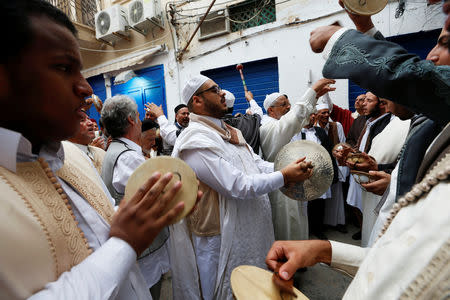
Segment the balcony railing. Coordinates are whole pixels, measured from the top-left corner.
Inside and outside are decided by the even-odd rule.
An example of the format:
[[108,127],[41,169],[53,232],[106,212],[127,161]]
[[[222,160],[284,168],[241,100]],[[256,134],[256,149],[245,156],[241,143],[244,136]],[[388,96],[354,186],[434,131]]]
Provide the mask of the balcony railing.
[[97,13],[99,5],[98,0],[45,0],[48,2],[62,10],[73,22],[77,22],[91,27],[95,28],[95,14]]

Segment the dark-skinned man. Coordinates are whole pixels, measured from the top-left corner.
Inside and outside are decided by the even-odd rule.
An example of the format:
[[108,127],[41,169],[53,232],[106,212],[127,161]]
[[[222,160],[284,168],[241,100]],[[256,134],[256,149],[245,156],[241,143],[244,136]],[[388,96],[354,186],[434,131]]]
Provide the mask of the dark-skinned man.
[[0,62],[1,144],[1,162],[0,173],[2,226],[0,232],[2,242],[0,247],[1,257],[0,294],[6,299],[151,299],[136,263],[136,258],[152,241],[159,231],[183,210],[183,203],[164,214],[161,213],[178,190],[179,185],[162,196],[162,201],[154,202],[172,176],[162,177],[154,173],[138,193],[115,213],[109,196],[90,161],[75,145],[60,142],[74,135],[79,127],[85,98],[92,93],[92,89],[80,73],[82,66],[75,28],[66,15],[45,1],[31,0],[1,1],[0,8],[2,12],[1,25],[9,28],[4,37],[4,42],[10,46],[1,49]]

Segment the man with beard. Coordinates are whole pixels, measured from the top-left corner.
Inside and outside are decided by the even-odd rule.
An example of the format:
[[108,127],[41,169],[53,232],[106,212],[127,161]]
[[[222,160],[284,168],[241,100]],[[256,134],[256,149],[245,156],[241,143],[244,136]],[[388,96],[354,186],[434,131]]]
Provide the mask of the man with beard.
[[101,171],[104,157],[106,153],[104,150],[98,147],[92,146],[90,144],[95,138],[95,132],[92,120],[88,116],[85,111],[82,111],[83,116],[80,122],[80,128],[76,135],[75,135],[68,140],[73,143],[85,153],[91,160],[97,170],[100,175]]
[[[260,131],[261,146],[264,159],[268,161],[273,162],[276,156],[283,146],[289,143],[292,137],[299,132],[308,123],[310,114],[313,112],[318,98],[329,91],[334,91],[336,88],[329,86],[336,81],[323,78],[313,84],[311,88],[308,88],[302,98],[291,107],[290,101],[286,95],[279,93],[274,93],[267,95],[264,101],[264,107],[268,114],[263,119]],[[307,232],[302,230],[301,220],[295,216],[298,209],[298,202],[285,196],[281,191],[275,190],[269,194],[270,201],[272,209],[272,215],[275,237],[276,240],[296,239],[302,239],[307,238]]]
[[[445,126],[428,148],[417,173],[416,183],[409,192],[395,201],[378,238],[373,247],[364,249],[334,242],[319,241],[278,243],[273,246],[267,257],[267,262],[271,269],[277,267],[283,260],[288,259],[280,268],[281,277],[288,280],[296,269],[322,261],[353,273],[355,277],[344,295],[344,299],[383,299],[391,298],[410,299],[444,299],[448,294],[448,280],[450,272],[448,266],[449,254],[448,250],[450,221],[448,217],[449,204],[450,148],[449,144],[450,128],[448,124],[450,118],[448,97],[450,93],[449,78],[450,70],[448,34],[450,27],[450,1],[446,1],[443,7],[448,18],[436,45],[428,57],[436,66],[409,53],[402,48],[392,43],[374,40],[352,30],[342,29],[340,39],[332,36],[342,28],[321,27],[315,30],[310,41],[313,50],[320,53],[329,43],[332,56],[340,56],[340,50],[351,42],[358,50],[355,54],[363,53],[369,59],[349,69],[333,65],[334,57],[327,61],[332,70],[325,67],[324,72],[330,75],[335,72],[356,82],[364,88],[377,89],[380,94],[402,104],[412,111],[423,111],[434,121]],[[364,76],[374,71],[373,61],[381,61],[390,62],[392,68],[383,69],[375,76]],[[420,147],[422,140],[416,140]]]
[[180,134],[175,144],[172,156],[181,158],[194,170],[200,182],[200,188],[205,194],[198,204],[198,209],[184,222],[171,226],[170,245],[174,299],[233,299],[230,284],[231,271],[236,267],[244,264],[264,267],[264,256],[274,239],[270,205],[267,193],[280,188],[285,184],[302,181],[310,177],[313,167],[302,158],[288,165],[280,171],[274,172],[273,164],[262,160],[245,141],[240,131],[226,124],[222,119],[228,111],[225,100],[225,94],[214,81],[202,75],[198,75],[189,80],[183,89],[182,98],[189,108],[191,115],[190,125]]
[[180,104],[174,108],[175,117],[175,121],[171,125],[165,116],[161,106],[158,106],[153,103],[149,103],[151,104],[146,104],[147,112],[146,117],[152,120],[157,122],[160,127],[160,134],[163,140],[164,144],[164,148],[163,155],[171,155],[172,150],[176,140],[179,135],[189,124],[190,119],[189,118],[190,113],[187,106],[184,104]]
[[[363,108],[366,114],[367,119],[364,127],[360,134],[357,144],[355,148],[360,151],[366,153],[369,151],[373,138],[382,131],[391,120],[391,114],[386,113],[384,105],[376,95],[367,91],[363,105]],[[362,214],[363,209],[362,204],[362,199],[361,186],[355,181],[352,175],[349,182],[349,189],[346,202],[351,206],[356,207]],[[354,234],[353,238],[359,241],[362,232],[361,231]],[[348,166],[349,168],[358,170],[358,164],[356,163]],[[361,221],[360,225],[362,229],[362,217],[357,221]]]

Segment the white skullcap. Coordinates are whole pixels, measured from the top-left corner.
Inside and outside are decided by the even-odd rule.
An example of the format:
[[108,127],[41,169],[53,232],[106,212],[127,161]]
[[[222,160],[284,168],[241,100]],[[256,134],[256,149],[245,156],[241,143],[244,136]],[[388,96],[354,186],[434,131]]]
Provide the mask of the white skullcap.
[[267,111],[270,106],[272,106],[275,101],[281,96],[283,96],[283,94],[275,92],[276,93],[274,93],[267,95],[266,96],[266,97],[263,104],[265,110]]
[[232,93],[227,90],[223,90],[221,91],[225,92],[225,99],[227,107],[228,108],[232,108],[234,105],[235,100],[235,96],[232,94],[234,93]]
[[182,91],[182,99],[183,103],[188,104],[189,101],[194,94],[206,81],[211,79],[203,75],[197,75],[187,81]]
[[317,103],[316,108],[317,111],[324,109],[328,109],[329,110],[330,108],[327,103],[319,102],[321,103]]

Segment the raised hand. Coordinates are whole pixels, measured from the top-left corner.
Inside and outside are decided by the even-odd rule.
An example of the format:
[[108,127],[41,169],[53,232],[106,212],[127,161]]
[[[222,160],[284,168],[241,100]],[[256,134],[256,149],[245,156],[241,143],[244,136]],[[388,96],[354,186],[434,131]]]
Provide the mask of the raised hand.
[[344,4],[342,0],[339,0],[339,5],[344,8],[346,12],[349,17],[353,22],[357,30],[363,33],[369,30],[374,27],[374,24],[372,23],[371,16],[367,16],[355,14],[345,9]]
[[161,104],[160,107],[153,103],[147,103],[145,104],[146,110],[146,117],[147,119],[156,120],[156,119],[164,114]]
[[337,88],[329,86],[332,84],[335,84],[336,81],[332,79],[330,79],[322,78],[313,84],[312,89],[314,89],[316,93],[316,98],[318,98],[331,91],[333,91]]

